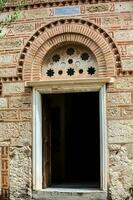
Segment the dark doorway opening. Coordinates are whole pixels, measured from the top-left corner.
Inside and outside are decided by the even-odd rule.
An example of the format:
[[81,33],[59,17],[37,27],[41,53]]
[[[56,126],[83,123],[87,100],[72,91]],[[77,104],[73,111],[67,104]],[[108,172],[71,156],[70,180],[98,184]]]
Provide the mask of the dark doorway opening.
[[[99,114],[99,92],[88,92],[84,93],[76,93],[54,94],[47,94],[43,95],[43,114],[44,118],[47,118],[47,122],[48,123],[44,122],[43,135],[46,141],[50,140],[48,145],[44,144],[43,148],[45,152],[44,160],[44,164],[45,178],[47,177],[48,180],[46,185],[49,187],[57,187],[88,188],[100,188],[100,128],[99,121],[100,123]],[[45,135],[47,135],[47,140],[46,139]],[[45,159],[47,158],[47,164]],[[45,133],[48,131],[50,133]],[[46,128],[46,124],[48,128]]]

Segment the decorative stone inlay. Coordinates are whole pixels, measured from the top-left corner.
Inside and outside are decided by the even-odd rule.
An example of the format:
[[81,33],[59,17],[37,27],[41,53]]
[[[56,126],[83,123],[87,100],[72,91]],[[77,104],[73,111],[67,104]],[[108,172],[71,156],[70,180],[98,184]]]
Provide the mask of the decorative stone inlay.
[[[42,77],[46,79],[49,78],[69,78],[70,76],[77,77],[86,77],[95,76],[97,73],[97,64],[96,59],[92,52],[86,48],[81,46],[76,46],[78,45],[70,44],[72,45],[63,46],[57,49],[56,50],[56,51],[50,52],[49,53],[44,59],[45,61],[43,65],[42,72]],[[57,54],[56,52],[57,52],[59,53]],[[80,69],[80,73],[79,71]],[[82,73],[81,71],[82,69]]]
[[22,38],[20,39],[16,39],[12,38],[12,40],[10,39],[4,39],[0,41],[0,50],[10,49],[14,48],[12,49],[21,49],[21,48],[23,45],[23,39]]
[[25,83],[19,82],[14,82],[12,83],[3,83],[3,93],[4,95],[9,94],[7,95],[11,94],[16,93],[21,93],[25,91],[24,84]]

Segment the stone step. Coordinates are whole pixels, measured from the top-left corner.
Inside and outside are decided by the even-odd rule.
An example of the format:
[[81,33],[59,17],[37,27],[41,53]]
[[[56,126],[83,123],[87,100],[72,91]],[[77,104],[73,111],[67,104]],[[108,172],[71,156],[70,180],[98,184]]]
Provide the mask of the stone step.
[[47,191],[47,188],[46,190],[38,191],[34,191],[33,194],[33,200],[107,200],[107,193],[104,191],[94,191],[96,190],[92,191],[92,190],[90,191],[86,190],[87,191],[83,190],[85,191],[79,189],[79,191],[75,190],[74,192],[74,189],[70,189],[70,191],[68,191],[68,188],[66,192],[61,189],[59,189],[56,191]]

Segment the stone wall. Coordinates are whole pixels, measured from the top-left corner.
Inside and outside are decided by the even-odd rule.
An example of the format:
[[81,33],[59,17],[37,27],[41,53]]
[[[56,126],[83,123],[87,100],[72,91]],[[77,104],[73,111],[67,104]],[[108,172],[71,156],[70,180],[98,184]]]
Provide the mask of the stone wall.
[[[10,196],[11,200],[27,200],[31,199],[32,182],[31,169],[32,129],[32,93],[29,89],[25,88],[25,84],[21,75],[23,71],[19,69],[17,64],[20,53],[30,36],[34,34],[35,31],[49,22],[51,22],[57,19],[68,17],[80,18],[91,21],[104,29],[114,40],[119,48],[125,73],[117,77],[115,83],[107,85],[107,109],[109,162],[109,179],[108,183],[109,195],[109,200],[126,200],[133,199],[132,187],[133,187],[133,153],[133,80],[132,76],[133,66],[133,1],[112,2],[92,4],[79,2],[77,5],[72,4],[70,5],[66,3],[66,6],[56,4],[51,7],[49,3],[48,8],[40,4],[37,6],[31,7],[27,7],[21,11],[21,15],[19,19],[8,27],[4,28],[1,35],[0,44],[0,120],[0,186],[1,195]],[[0,15],[0,19],[3,19],[9,12],[4,12]],[[5,166],[5,173],[3,173],[2,166]],[[6,164],[2,165],[5,157],[6,159]],[[130,71],[127,74],[126,70]]]

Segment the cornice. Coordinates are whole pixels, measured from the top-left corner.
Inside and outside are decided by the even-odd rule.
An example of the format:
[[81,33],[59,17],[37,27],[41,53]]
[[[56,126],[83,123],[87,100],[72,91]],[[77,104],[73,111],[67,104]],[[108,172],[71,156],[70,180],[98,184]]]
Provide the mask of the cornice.
[[[106,3],[123,2],[129,2],[131,1],[132,3],[132,0],[49,0],[51,1],[47,0],[29,0],[22,9],[26,9],[26,10],[39,8],[46,7],[66,6],[77,5],[89,4]],[[17,5],[18,4],[14,2],[13,4],[12,0],[10,4],[9,2],[3,9],[4,12],[11,11],[15,10],[15,9]]]

